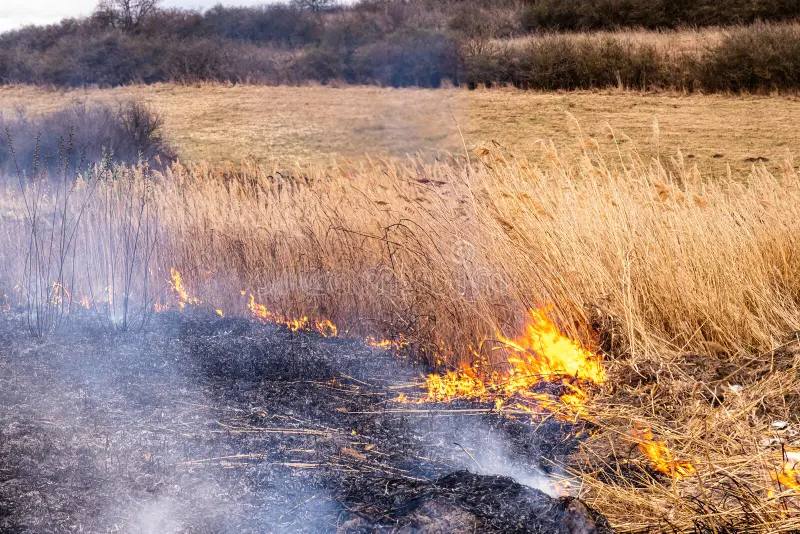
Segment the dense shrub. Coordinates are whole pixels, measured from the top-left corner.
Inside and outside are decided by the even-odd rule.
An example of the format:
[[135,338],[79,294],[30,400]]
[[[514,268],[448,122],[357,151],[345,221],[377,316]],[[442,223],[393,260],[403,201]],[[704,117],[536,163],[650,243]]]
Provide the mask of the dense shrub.
[[583,30],[625,27],[670,28],[687,25],[700,26],[741,24],[759,21],[776,21],[800,17],[800,3],[796,0],[727,0],[723,2],[716,0],[573,0],[568,2],[561,0],[533,0],[521,12],[521,26],[529,31],[540,29]]
[[754,30],[736,30],[729,33],[724,37],[722,43],[710,52],[699,74],[702,86],[710,90],[721,91],[752,91],[778,89],[797,89],[800,85],[800,27],[794,26],[775,27],[760,25]]
[[397,87],[402,86],[439,87],[444,79],[457,80],[458,53],[456,43],[445,35],[438,32],[419,30],[413,31],[409,30],[396,33],[390,36],[385,40],[363,47],[356,51],[353,61],[354,79],[359,82],[370,82]]
[[320,44],[326,47],[352,51],[356,47],[380,41],[386,36],[388,32],[386,22],[377,16],[371,16],[358,12],[346,12],[338,15],[329,17],[325,28],[321,35]]
[[296,60],[292,66],[292,70],[295,77],[294,81],[302,81],[315,80],[324,83],[334,80],[344,79],[345,75],[345,68],[343,62],[343,58],[340,52],[334,49],[319,47],[315,47],[309,49]]
[[228,47],[220,46],[220,42],[212,39],[193,39],[184,41],[181,46],[168,47],[163,58],[163,78],[183,82],[189,82],[203,80],[222,80],[230,78],[234,74],[230,68],[235,63]]
[[[640,89],[663,88],[718,91],[763,91],[800,88],[797,62],[800,37],[794,24],[756,23],[728,32],[720,43],[697,47],[685,56],[634,38],[552,34],[549,28],[594,29],[615,26],[667,27],[682,24],[705,24],[785,18],[800,14],[800,0],[732,0],[724,3],[705,0],[532,0],[524,3],[518,0],[363,0],[357,3],[323,10],[304,9],[297,3],[249,8],[215,7],[203,13],[177,9],[159,11],[130,29],[113,24],[100,12],[86,19],[69,19],[47,27],[31,27],[0,35],[0,83],[29,83],[65,86],[113,86],[131,83],[215,81],[267,83],[331,82],[372,83],[390,86],[439,86],[445,80],[469,86],[503,84],[540,89],[565,89],[621,86]],[[524,30],[537,32],[524,44],[504,38],[520,36]]]
[[464,44],[460,51],[462,58],[461,78],[463,82],[472,88],[479,84],[491,86],[497,83],[502,84],[510,83],[513,78],[512,73],[514,69],[514,54],[506,47],[489,43],[483,40],[474,40]]
[[681,80],[682,85],[686,83],[688,65],[672,60],[652,46],[621,41],[613,38],[593,39],[553,34],[531,41],[527,46],[515,48],[490,46],[473,48],[464,56],[463,79],[470,87],[479,84],[509,83],[521,88],[547,90],[561,90],[618,87],[645,89],[673,86],[673,80]]
[[29,174],[36,167],[43,169],[59,168],[65,164],[72,168],[79,168],[105,159],[126,163],[147,162],[151,164],[166,163],[175,158],[175,153],[164,138],[161,118],[146,106],[136,101],[126,101],[115,106],[105,105],[86,106],[79,103],[64,110],[41,116],[30,116],[21,111],[12,116],[0,116],[0,129],[4,133],[0,146],[0,174],[14,174],[15,165]]
[[298,46],[318,42],[322,31],[322,22],[320,18],[296,7],[284,5],[273,5],[257,7],[225,7],[218,5],[204,13],[202,27],[208,34],[227,39],[250,41],[250,42],[278,44],[286,46]]

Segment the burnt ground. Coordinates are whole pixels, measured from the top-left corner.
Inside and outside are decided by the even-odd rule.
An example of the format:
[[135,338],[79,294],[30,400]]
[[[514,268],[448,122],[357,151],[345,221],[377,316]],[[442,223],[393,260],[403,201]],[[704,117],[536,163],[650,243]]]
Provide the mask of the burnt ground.
[[607,522],[577,500],[546,496],[548,470],[574,447],[574,429],[548,418],[537,421],[508,418],[479,405],[441,405],[399,404],[392,399],[419,376],[419,369],[390,353],[345,339],[329,339],[245,320],[171,314],[159,315],[144,333],[111,333],[86,318],[74,321],[70,329],[39,343],[30,339],[19,315],[0,315],[0,532],[501,532],[608,532]]

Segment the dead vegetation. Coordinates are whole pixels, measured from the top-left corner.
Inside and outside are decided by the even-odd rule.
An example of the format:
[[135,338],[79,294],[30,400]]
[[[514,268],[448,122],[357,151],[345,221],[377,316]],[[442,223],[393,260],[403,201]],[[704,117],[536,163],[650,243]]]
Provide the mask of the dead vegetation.
[[414,415],[390,410],[396,388],[413,388],[414,368],[390,354],[353,341],[332,339],[238,318],[221,319],[200,309],[159,315],[144,334],[99,331],[92,314],[83,313],[45,343],[31,344],[20,317],[10,313],[0,318],[0,522],[2,531],[93,532],[292,532],[455,531],[607,534],[607,523],[579,500],[566,496],[554,497],[498,474],[475,473],[474,457],[485,463],[492,456],[482,449],[489,439],[513,439],[525,446],[504,461],[521,460],[515,469],[537,473],[543,456],[556,463],[575,443],[571,425],[504,419],[486,406],[462,413],[434,404]]
[[736,174],[747,174],[754,163],[762,163],[774,172],[780,172],[783,162],[800,151],[798,137],[786,135],[785,124],[800,121],[800,107],[796,98],[776,95],[770,97],[606,92],[540,93],[507,89],[468,91],[457,89],[384,89],[372,87],[284,87],[158,84],[131,86],[107,90],[93,89],[63,91],[24,86],[0,87],[0,107],[10,111],[22,107],[32,119],[68,108],[76,102],[111,105],[131,99],[146,103],[163,118],[163,133],[183,161],[260,165],[278,169],[362,159],[367,155],[374,157],[403,157],[407,154],[420,154],[430,161],[443,153],[463,153],[465,144],[471,149],[497,142],[515,155],[538,162],[548,157],[547,143],[554,142],[562,159],[574,160],[583,154],[578,138],[596,143],[605,154],[666,158],[681,152],[688,165],[696,165],[705,178],[727,175],[729,167]]
[[[602,353],[608,380],[593,390],[582,417],[596,427],[574,458],[572,489],[622,531],[674,530],[787,532],[798,529],[798,499],[794,463],[798,427],[797,332],[800,328],[800,207],[798,173],[789,162],[774,173],[759,165],[749,173],[708,180],[683,158],[652,160],[609,156],[584,138],[580,158],[563,158],[553,145],[539,162],[491,148],[431,163],[418,160],[369,161],[324,168],[308,166],[278,173],[256,166],[176,165],[145,180],[143,169],[119,169],[118,178],[99,187],[149,188],[159,227],[153,280],[164,291],[154,304],[167,305],[173,301],[166,283],[171,266],[179,269],[195,301],[229,315],[248,313],[248,294],[283,316],[332,320],[343,335],[407,340],[415,353],[439,368],[479,359],[492,370],[504,367],[503,355],[484,340],[517,334],[529,308],[548,307],[562,330]],[[674,459],[692,463],[695,472],[672,478],[640,468],[640,436],[647,429],[672,452]],[[16,258],[7,251],[20,250],[19,218],[2,213],[6,292],[13,298]],[[97,239],[96,228],[84,228],[77,243],[78,256]],[[71,289],[75,296],[84,293],[94,273],[87,269]]]
[[[102,3],[91,17],[70,19],[45,27],[28,27],[0,35],[0,83],[31,83],[66,87],[127,85],[138,81],[191,83],[204,82],[279,84],[369,84],[397,87],[439,87],[443,85],[505,85],[538,90],[619,88],[719,92],[796,92],[800,35],[793,23],[800,10],[793,0],[759,2],[740,0],[720,6],[711,1],[682,3],[623,0],[575,2],[464,1],[452,2],[408,1],[383,3],[365,2],[335,5],[313,1],[314,10],[293,3],[245,8],[216,7],[202,13],[179,9],[159,10],[156,2],[138,2],[148,9],[127,9],[128,1]],[[684,26],[702,27],[725,26],[721,40],[710,38],[686,54],[679,49]],[[619,28],[660,30],[645,39],[618,38]],[[508,39],[527,42],[523,47],[503,44]],[[677,28],[678,38],[669,37],[664,30]],[[590,32],[605,30],[599,38]]]

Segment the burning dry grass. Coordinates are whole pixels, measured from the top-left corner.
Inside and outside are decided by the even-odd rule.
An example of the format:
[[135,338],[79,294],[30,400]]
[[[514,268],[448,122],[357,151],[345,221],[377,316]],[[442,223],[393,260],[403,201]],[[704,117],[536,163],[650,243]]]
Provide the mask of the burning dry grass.
[[[149,194],[158,216],[158,245],[152,268],[164,291],[157,304],[171,303],[167,284],[172,266],[184,276],[179,285],[186,297],[225,314],[252,313],[263,318],[302,319],[306,325],[336,325],[338,335],[370,337],[376,345],[408,344],[442,370],[468,369],[480,388],[490,375],[509,376],[529,354],[542,352],[542,338],[523,334],[531,326],[575,339],[571,348],[584,359],[578,366],[557,362],[559,380],[577,396],[546,406],[562,417],[586,419],[594,428],[569,470],[577,476],[572,488],[622,530],[681,529],[789,531],[800,527],[795,468],[789,448],[797,435],[800,291],[800,180],[790,164],[774,174],[757,167],[750,174],[708,181],[680,158],[665,164],[631,158],[609,161],[587,141],[578,159],[561,157],[552,145],[539,164],[491,149],[471,155],[471,161],[368,161],[331,168],[296,168],[292,174],[271,174],[259,167],[174,166],[164,174],[145,178],[141,171],[123,171],[125,179],[105,183],[110,189],[130,180]],[[4,219],[1,251],[21,250],[14,217]],[[529,375],[552,378],[538,360]],[[96,238],[93,228],[85,228],[80,247]],[[92,273],[80,271],[79,284],[85,286]],[[545,310],[547,315],[530,316],[528,310]]]

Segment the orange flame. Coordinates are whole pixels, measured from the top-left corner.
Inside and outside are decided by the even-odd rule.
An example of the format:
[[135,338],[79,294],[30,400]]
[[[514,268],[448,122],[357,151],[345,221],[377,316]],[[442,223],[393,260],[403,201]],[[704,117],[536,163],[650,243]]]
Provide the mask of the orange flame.
[[387,350],[400,350],[410,345],[409,342],[402,336],[396,339],[377,339],[371,336],[365,339],[366,344],[370,346],[370,347]]
[[187,304],[194,305],[200,302],[197,298],[190,296],[184,285],[181,273],[174,267],[170,269],[171,281],[171,285],[178,299],[178,305],[180,310],[184,310]]
[[696,469],[692,463],[688,461],[675,459],[672,452],[668,447],[664,441],[655,440],[651,429],[648,428],[643,430],[634,431],[634,438],[638,443],[639,450],[648,458],[655,469],[660,472],[674,479],[679,480],[696,474]]
[[444,374],[431,374],[426,379],[427,401],[448,401],[456,398],[486,400],[494,400],[496,406],[503,407],[503,400],[517,395],[533,401],[548,409],[556,409],[556,403],[549,395],[532,392],[534,387],[545,381],[561,381],[568,391],[560,397],[560,402],[577,415],[585,414],[585,405],[588,395],[570,380],[596,384],[601,384],[607,380],[600,356],[585,348],[578,342],[564,335],[548,317],[545,310],[530,310],[530,319],[521,337],[512,340],[498,333],[497,338],[511,353],[508,359],[510,367],[506,373],[494,373],[488,376],[469,366],[463,366],[454,371],[449,371]]
[[[266,305],[257,302],[253,294],[249,293],[247,308],[254,317],[263,321],[285,326],[293,332],[304,331],[313,331],[327,338],[341,336],[340,328],[332,321],[328,319],[311,319],[306,314],[295,318],[271,311]],[[183,311],[188,304],[197,305],[203,302],[199,299],[190,295],[186,287],[181,273],[174,267],[170,269],[170,284],[177,298],[179,307]],[[410,343],[401,336],[397,339],[378,339],[369,337],[364,340],[367,344],[373,347],[385,349],[401,349],[407,347]],[[152,305],[155,312],[161,312],[169,309],[168,305],[157,302]],[[225,317],[225,313],[221,308],[217,308],[213,311],[220,317]],[[244,288],[240,292],[242,297],[247,296],[248,292]]]
[[263,304],[256,302],[254,295],[250,294],[248,304],[248,308],[253,316],[263,321],[286,326],[293,332],[304,331],[315,331],[324,337],[337,337],[339,334],[339,329],[332,321],[325,319],[316,320],[312,322],[308,316],[304,316],[296,318],[287,317],[271,311]]
[[507,387],[513,391],[528,389],[533,379],[537,383],[542,381],[569,377],[598,384],[605,383],[606,377],[601,358],[585,348],[578,342],[562,334],[558,328],[547,316],[545,310],[530,310],[530,322],[526,325],[524,336],[514,339],[505,338],[502,334],[498,334],[498,339],[515,353],[508,359],[512,367]]
[[784,452],[783,464],[780,469],[772,472],[771,477],[780,487],[792,490],[796,492],[800,492],[800,452],[795,449],[787,449]]
[[271,311],[263,304],[257,303],[254,296],[250,293],[248,308],[254,316],[264,321],[279,324],[286,326],[293,332],[308,329],[309,323],[308,318],[305,316],[298,318],[287,318]]

